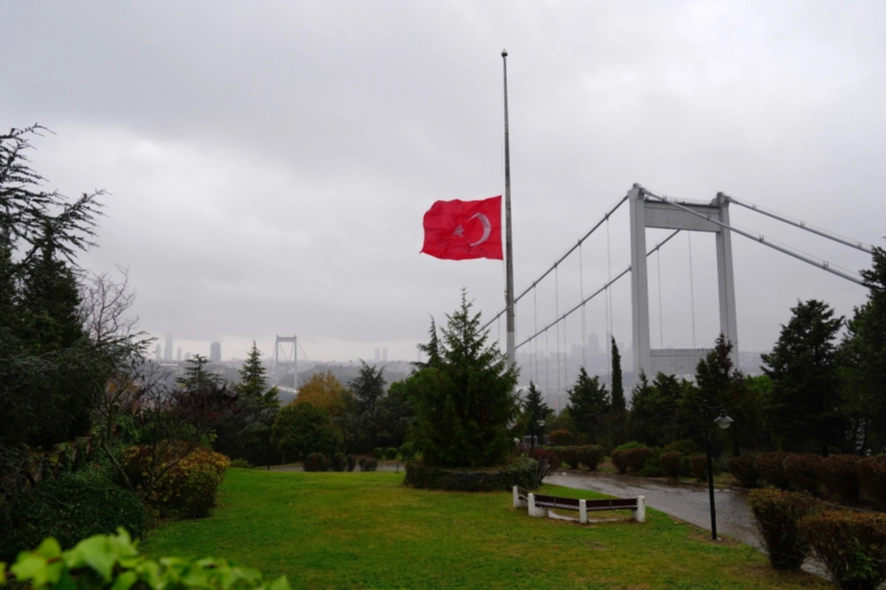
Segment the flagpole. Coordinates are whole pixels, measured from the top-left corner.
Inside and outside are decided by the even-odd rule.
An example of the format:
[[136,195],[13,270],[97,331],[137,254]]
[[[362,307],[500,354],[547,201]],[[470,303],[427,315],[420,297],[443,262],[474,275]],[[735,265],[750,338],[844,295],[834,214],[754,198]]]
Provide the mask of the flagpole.
[[502,50],[504,81],[504,135],[505,157],[505,212],[506,234],[506,319],[507,341],[507,358],[509,366],[515,366],[515,316],[512,237],[509,145],[508,107],[507,84],[507,50]]

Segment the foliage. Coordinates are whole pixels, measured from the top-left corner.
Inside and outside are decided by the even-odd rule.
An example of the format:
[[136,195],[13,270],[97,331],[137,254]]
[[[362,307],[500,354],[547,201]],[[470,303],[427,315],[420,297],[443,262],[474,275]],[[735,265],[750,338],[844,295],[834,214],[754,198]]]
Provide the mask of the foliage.
[[347,460],[345,454],[341,452],[337,452],[332,455],[330,463],[330,467],[332,471],[340,472],[344,472],[347,467]]
[[596,445],[584,445],[577,447],[576,452],[578,461],[592,471],[595,471],[600,463],[602,463],[605,458],[605,452],[602,446]]
[[612,438],[612,443],[616,445],[620,444],[624,441],[627,418],[626,401],[625,401],[622,371],[621,364],[621,356],[617,345],[614,336],[611,336],[611,403],[609,411],[609,428]]
[[530,458],[540,462],[545,461],[550,470],[555,470],[559,468],[561,464],[561,460],[559,456],[556,452],[549,449],[541,448],[537,448],[529,454]]
[[805,559],[809,549],[809,542],[800,532],[799,523],[802,518],[814,512],[817,506],[815,499],[808,493],[782,491],[770,489],[756,489],[749,493],[748,500],[753,514],[759,537],[773,567],[777,569],[799,569]]
[[347,398],[352,394],[330,371],[324,373],[314,373],[305,383],[301,384],[294,404],[309,403],[317,408],[325,409],[333,418],[342,416],[347,408]]
[[882,454],[864,458],[859,461],[858,466],[862,489],[863,493],[873,501],[881,506],[886,505],[886,455]]
[[573,438],[572,433],[564,429],[553,430],[549,435],[549,440],[551,445],[556,446],[568,446],[572,444]]
[[380,402],[385,393],[384,367],[378,368],[369,365],[361,359],[361,366],[358,376],[349,383],[357,400],[356,408],[359,419],[360,431],[364,434],[368,447],[375,447],[377,443],[381,425],[380,408]]
[[444,467],[478,467],[502,464],[513,448],[512,433],[508,430],[519,412],[518,400],[514,392],[517,380],[516,368],[508,366],[506,357],[500,352],[496,343],[488,344],[488,332],[480,332],[480,314],[472,314],[471,305],[463,291],[461,305],[455,313],[447,315],[448,325],[442,329],[442,338],[438,344],[438,366],[422,370],[414,375],[422,384],[421,394],[413,398],[416,414],[415,440],[426,464]]
[[557,452],[561,461],[573,469],[579,468],[580,463],[578,457],[578,446],[565,446],[563,447],[558,447]]
[[[653,447],[648,449],[650,452],[645,456],[642,467],[640,469],[637,474],[642,477],[660,477],[664,475],[664,472],[660,460],[661,448],[657,447]],[[629,451],[629,454],[639,452],[637,451]]]
[[428,464],[421,460],[414,460],[407,463],[404,484],[415,488],[470,492],[509,491],[515,485],[528,489],[536,489],[540,484],[539,478],[547,474],[539,471],[538,461],[523,457],[502,468],[491,470],[467,470],[449,469]]
[[309,454],[304,458],[303,465],[304,471],[307,472],[328,471],[329,467],[329,463],[325,455],[319,452],[314,452]]
[[839,588],[849,590],[875,590],[886,580],[886,514],[857,513],[841,510],[833,510],[807,516],[799,522],[799,534],[808,541],[816,556],[826,567],[834,584]]
[[398,454],[398,449],[394,447],[390,447],[385,450],[385,459],[390,460],[395,460]]
[[730,458],[728,462],[729,471],[736,479],[741,487],[748,488],[753,488],[757,487],[758,475],[758,471],[755,457],[748,455],[741,455],[739,456]]
[[207,358],[199,354],[195,354],[191,359],[187,360],[183,376],[177,379],[177,384],[186,390],[201,390],[222,385],[223,379],[220,375],[210,372],[207,368],[209,361]]
[[365,461],[361,459],[360,468],[361,466],[361,471],[370,472],[376,471],[378,464],[378,460],[374,457],[370,457],[365,459]]
[[858,463],[859,459],[856,455],[833,455],[821,459],[819,467],[821,480],[827,489],[830,495],[835,496],[840,503],[854,503],[858,501],[861,488],[861,482]]
[[759,476],[769,484],[783,490],[788,490],[790,487],[790,483],[784,471],[784,460],[787,454],[783,452],[774,452],[761,455],[756,458],[756,465]]
[[405,443],[415,421],[415,411],[410,400],[417,395],[421,395],[420,389],[416,389],[415,383],[411,377],[391,384],[386,395],[379,402],[379,439],[389,446],[400,446]]
[[676,451],[671,451],[667,452],[663,452],[659,458],[664,475],[670,479],[678,480],[682,472],[682,468],[683,454]]
[[[186,454],[179,449],[187,443],[179,443],[162,447],[134,446],[127,449],[122,458],[123,468],[128,480],[147,505],[159,511],[161,516],[183,516],[191,518],[205,517],[216,504],[217,490],[230,463],[229,458],[199,445]],[[164,477],[155,480],[151,473],[160,466],[167,467]]]
[[347,472],[353,472],[355,469],[357,461],[355,456],[351,454],[346,454]]
[[605,434],[606,417],[609,409],[609,395],[604,384],[600,384],[598,376],[590,378],[585,370],[581,366],[575,385],[568,390],[569,402],[567,409],[575,424],[579,434],[586,434],[590,441],[597,443],[601,442]]
[[239,468],[250,469],[254,467],[247,459],[238,458],[231,460],[230,467],[235,468]]
[[649,445],[660,446],[682,438],[686,433],[685,421],[683,417],[683,408],[680,402],[684,389],[675,376],[658,372],[653,383],[649,383],[646,375],[641,373],[639,381],[633,390],[631,402],[631,428],[633,436]]
[[379,460],[383,459],[384,455],[384,449],[381,447],[375,447],[372,452],[373,457],[374,457],[378,460]]
[[[128,533],[122,528],[114,535],[96,535],[83,540],[65,552],[57,540],[50,537],[43,541],[35,551],[21,553],[9,569],[18,582],[27,582],[34,590],[55,589],[146,588],[153,590],[198,588],[202,590],[247,590],[251,589],[288,590],[289,586],[285,576],[265,585],[259,571],[229,566],[225,561],[208,558],[194,561],[171,557],[152,560],[139,554]],[[4,564],[0,564],[0,584],[4,581]]]
[[19,494],[15,499],[0,506],[0,560],[12,560],[20,552],[36,546],[46,537],[55,537],[63,547],[71,547],[80,539],[93,535],[111,532],[122,526],[138,537],[145,531],[146,515],[144,507],[134,493],[116,486],[103,477],[93,477],[81,472],[74,475],[66,475],[57,479],[44,481],[35,487]]
[[644,445],[634,442],[620,446],[612,452],[611,459],[613,464],[622,474],[629,470],[635,473],[639,473],[643,468],[646,461],[652,454],[652,449]]
[[783,463],[785,475],[790,483],[792,489],[799,491],[806,491],[815,496],[819,496],[821,463],[821,457],[809,454],[799,454],[789,453],[785,458]]
[[827,456],[831,447],[839,444],[842,436],[841,398],[837,371],[835,338],[843,323],[843,317],[834,317],[834,313],[828,304],[815,300],[809,300],[791,308],[792,316],[788,324],[783,326],[779,338],[770,354],[763,355],[764,372],[773,380],[767,415],[770,421],[769,427],[785,449],[798,452],[811,448]]
[[415,451],[413,442],[405,442],[399,447],[399,452],[403,460],[407,461],[411,459],[415,456]]
[[534,382],[530,381],[529,387],[526,398],[523,404],[523,414],[526,425],[526,434],[530,436],[531,443],[531,447],[534,448],[535,442],[543,435],[545,430],[543,424],[553,412],[542,399],[542,392],[536,388]]
[[323,408],[319,408],[308,402],[303,402],[281,408],[276,417],[272,429],[271,441],[283,455],[285,459],[292,460],[305,457],[311,453],[318,452],[331,456],[339,447],[342,441],[341,435],[335,427],[328,411]]
[[694,453],[688,457],[691,475],[698,481],[705,481],[708,477],[707,455],[699,453]]

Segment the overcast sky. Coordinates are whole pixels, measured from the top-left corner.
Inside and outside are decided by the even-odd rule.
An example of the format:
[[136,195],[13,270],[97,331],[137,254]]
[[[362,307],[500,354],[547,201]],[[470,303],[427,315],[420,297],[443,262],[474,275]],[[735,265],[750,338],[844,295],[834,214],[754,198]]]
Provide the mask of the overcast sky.
[[[886,155],[886,2],[872,1],[611,2],[175,1],[128,2],[4,0],[0,6],[0,123],[7,129],[39,122],[56,133],[36,141],[31,162],[53,188],[72,196],[101,187],[108,191],[98,247],[80,258],[84,267],[101,272],[128,265],[141,327],[161,339],[170,332],[186,352],[208,354],[210,340],[222,341],[223,358],[243,357],[253,339],[270,355],[275,335],[298,335],[309,359],[372,359],[375,347],[388,347],[388,359],[416,360],[415,343],[425,339],[431,314],[440,321],[457,306],[462,286],[487,318],[504,307],[504,266],[496,260],[444,261],[421,255],[423,214],[435,200],[484,198],[503,193],[502,48],[508,49],[515,281],[519,293],[573,244],[636,182],[671,196],[706,201],[723,192],[864,242],[884,245]],[[865,299],[865,289],[738,236],[733,237],[740,349],[768,351],[798,299],[822,298],[846,316]],[[710,234],[692,236],[692,286],[689,238],[684,233],[650,259],[652,346],[708,346],[718,334],[714,240]],[[627,207],[623,207],[586,245],[575,257],[518,306],[518,341],[595,289],[629,263]],[[731,221],[854,271],[870,266],[870,257],[734,207]],[[611,292],[615,339],[630,345],[630,292],[627,278]],[[606,334],[606,312],[602,295],[587,308],[585,333]],[[577,315],[566,323],[564,347],[581,341],[582,327]],[[650,246],[662,235],[650,230]]]

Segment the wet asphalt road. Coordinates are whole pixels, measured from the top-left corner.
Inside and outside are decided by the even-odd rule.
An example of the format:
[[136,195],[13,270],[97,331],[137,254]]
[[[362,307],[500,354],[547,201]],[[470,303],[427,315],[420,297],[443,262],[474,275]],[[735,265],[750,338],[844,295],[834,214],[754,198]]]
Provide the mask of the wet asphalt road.
[[[710,531],[711,527],[709,493],[706,487],[675,485],[626,477],[580,475],[562,472],[546,477],[545,482],[566,487],[591,490],[619,497],[645,496],[647,505],[665,513]],[[715,502],[718,534],[734,538],[759,549],[760,544],[755,535],[752,515],[743,492],[731,490],[715,489]]]

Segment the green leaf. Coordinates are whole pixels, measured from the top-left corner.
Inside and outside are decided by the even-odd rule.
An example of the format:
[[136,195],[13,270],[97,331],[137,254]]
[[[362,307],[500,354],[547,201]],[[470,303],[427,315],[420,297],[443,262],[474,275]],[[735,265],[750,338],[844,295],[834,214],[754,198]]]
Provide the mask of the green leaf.
[[267,590],[290,590],[290,585],[289,585],[287,577],[284,575],[270,583],[267,588]]
[[20,581],[31,581],[32,585],[37,588],[41,587],[47,583],[49,575],[49,568],[46,558],[35,553],[23,553],[19,555],[16,563],[11,566],[10,570],[16,577]]
[[5,585],[6,583],[6,568],[7,564],[4,562],[0,562],[0,585]]
[[138,575],[133,571],[127,571],[117,576],[110,590],[127,590],[138,581]]
[[70,558],[67,565],[72,569],[85,566],[91,568],[107,582],[111,581],[113,568],[116,562],[116,555],[112,553],[108,536],[98,535],[86,539],[77,544],[68,554]]
[[35,552],[40,555],[49,559],[59,557],[62,555],[61,546],[55,538],[50,537],[41,542]]

